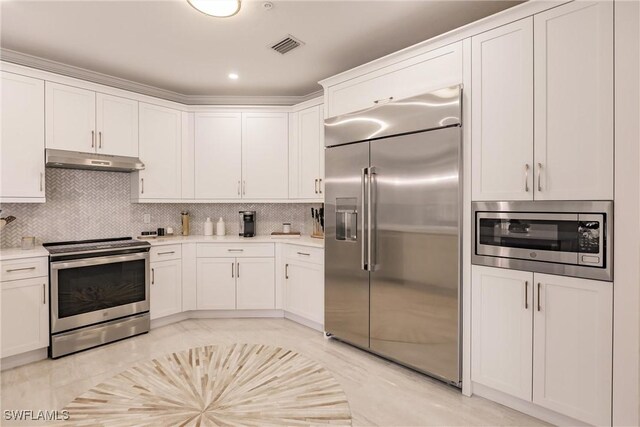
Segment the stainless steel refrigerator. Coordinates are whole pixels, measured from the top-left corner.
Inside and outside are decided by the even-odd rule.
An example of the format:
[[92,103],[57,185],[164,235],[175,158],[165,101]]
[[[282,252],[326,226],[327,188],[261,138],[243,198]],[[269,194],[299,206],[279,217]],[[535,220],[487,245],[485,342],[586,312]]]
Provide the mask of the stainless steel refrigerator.
[[455,86],[412,98],[391,102],[358,112],[325,120],[326,170],[325,199],[325,330],[331,336],[403,364],[455,385],[460,386],[460,331],[461,190],[461,87]]

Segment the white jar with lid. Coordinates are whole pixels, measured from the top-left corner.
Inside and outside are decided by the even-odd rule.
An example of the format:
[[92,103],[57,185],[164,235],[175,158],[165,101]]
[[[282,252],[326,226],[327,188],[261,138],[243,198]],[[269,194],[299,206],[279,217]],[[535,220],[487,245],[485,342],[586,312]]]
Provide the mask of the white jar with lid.
[[210,218],[211,217],[207,217],[204,226],[204,235],[207,236],[212,236],[213,234],[213,223]]
[[220,217],[218,223],[217,221],[216,234],[218,236],[224,236],[226,232],[225,229],[225,224],[222,217]]

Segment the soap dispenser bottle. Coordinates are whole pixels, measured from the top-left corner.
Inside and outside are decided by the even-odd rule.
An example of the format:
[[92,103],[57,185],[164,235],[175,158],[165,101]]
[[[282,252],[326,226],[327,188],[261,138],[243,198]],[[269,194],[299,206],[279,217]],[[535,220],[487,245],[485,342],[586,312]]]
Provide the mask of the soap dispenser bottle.
[[213,234],[213,223],[210,218],[211,217],[207,217],[204,226],[204,235],[207,236],[212,236]]
[[217,221],[216,234],[218,236],[224,236],[225,234],[225,224],[222,217],[220,217],[218,223]]

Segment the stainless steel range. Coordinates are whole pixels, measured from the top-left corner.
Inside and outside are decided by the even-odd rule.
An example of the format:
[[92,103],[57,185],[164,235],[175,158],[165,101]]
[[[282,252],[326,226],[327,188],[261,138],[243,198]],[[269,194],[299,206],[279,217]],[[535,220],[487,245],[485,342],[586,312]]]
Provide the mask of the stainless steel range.
[[50,252],[50,270],[51,332],[49,356],[55,358],[128,337],[148,332],[150,324],[149,311],[149,243],[128,238],[47,243],[43,245]]

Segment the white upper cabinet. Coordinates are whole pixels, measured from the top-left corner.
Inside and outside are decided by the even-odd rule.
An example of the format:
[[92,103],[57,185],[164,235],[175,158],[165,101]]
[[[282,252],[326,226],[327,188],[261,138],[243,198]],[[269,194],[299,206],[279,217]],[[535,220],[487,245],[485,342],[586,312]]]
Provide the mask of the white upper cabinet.
[[295,150],[296,157],[293,162],[290,172],[293,176],[293,170],[297,170],[297,176],[292,177],[292,185],[296,186],[290,190],[294,198],[309,199],[321,199],[323,190],[324,136],[324,117],[322,104],[297,112],[294,116],[298,123],[294,130]]
[[103,154],[138,157],[138,102],[129,99],[98,93],[96,97],[97,145],[97,152]]
[[46,148],[83,152],[96,152],[96,92],[50,82],[46,82]]
[[144,103],[139,103],[139,152],[140,158],[145,165],[145,169],[137,173],[132,174],[132,197],[140,199],[181,199],[181,163],[182,113],[176,110]]
[[288,199],[288,113],[242,113],[242,179],[241,192],[243,198],[252,199]]
[[512,270],[477,266],[473,265],[472,270],[472,323],[473,327],[472,342],[472,366],[471,373],[473,381],[528,401],[532,400],[532,369],[533,301],[533,273]]
[[462,42],[457,42],[371,72],[350,80],[327,87],[327,117],[332,117],[368,108],[380,103],[396,100],[462,83]]
[[138,157],[138,101],[91,91],[51,82],[46,82],[46,148],[83,152],[95,152],[103,154]]
[[533,185],[533,18],[527,18],[472,37],[472,85],[473,89],[472,106],[472,200],[533,200]]
[[577,1],[534,15],[535,55],[535,148],[536,176],[541,177],[536,184],[536,200],[613,200],[613,1]]
[[242,124],[241,113],[195,113],[195,133],[195,198],[200,199],[241,199],[242,163]]
[[535,273],[534,278],[536,282],[534,321],[534,368],[533,401],[537,404],[587,423],[595,425],[611,425],[612,357],[612,312],[613,306],[612,283]]
[[44,81],[11,73],[2,72],[1,110],[0,114],[1,130],[0,161],[0,202],[44,202],[45,193],[44,180],[45,167],[44,162],[45,133],[44,128]]

